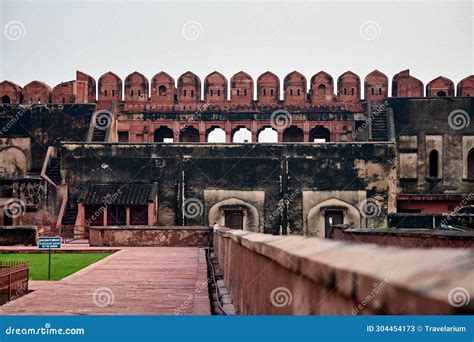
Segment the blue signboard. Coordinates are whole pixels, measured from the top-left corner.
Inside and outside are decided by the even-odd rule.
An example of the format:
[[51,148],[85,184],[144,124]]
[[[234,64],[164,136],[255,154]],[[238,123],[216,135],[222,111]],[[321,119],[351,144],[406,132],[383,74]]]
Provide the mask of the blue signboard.
[[49,249],[56,249],[61,248],[61,238],[59,237],[39,237],[38,240],[38,248]]

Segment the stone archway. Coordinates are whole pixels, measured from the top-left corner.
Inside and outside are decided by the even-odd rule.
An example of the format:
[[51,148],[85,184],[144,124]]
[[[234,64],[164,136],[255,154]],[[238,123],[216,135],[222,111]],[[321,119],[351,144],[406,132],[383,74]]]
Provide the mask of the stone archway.
[[243,230],[258,232],[260,231],[260,221],[258,209],[253,205],[249,203],[238,198],[232,197],[218,202],[211,206],[209,210],[208,217],[208,222],[209,226],[213,226],[214,222],[218,222],[220,226],[225,226],[225,214],[226,210],[230,210],[234,211],[241,210],[243,213],[243,223],[242,221]]
[[317,204],[310,209],[307,216],[307,222],[306,226],[308,235],[317,236],[324,239],[326,235],[326,229],[325,214],[326,210],[337,209],[343,211],[343,224],[347,224],[352,228],[359,228],[361,224],[361,217],[359,209],[353,205],[342,200],[332,197]]

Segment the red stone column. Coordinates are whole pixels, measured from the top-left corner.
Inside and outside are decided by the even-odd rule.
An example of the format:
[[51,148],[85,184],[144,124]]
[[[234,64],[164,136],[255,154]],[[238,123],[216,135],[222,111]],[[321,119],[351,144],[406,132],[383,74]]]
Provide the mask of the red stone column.
[[173,121],[173,142],[175,143],[179,142],[180,133],[179,122],[177,121]]
[[205,143],[206,141],[206,132],[205,123],[201,121],[198,125],[199,135],[199,142],[201,143]]

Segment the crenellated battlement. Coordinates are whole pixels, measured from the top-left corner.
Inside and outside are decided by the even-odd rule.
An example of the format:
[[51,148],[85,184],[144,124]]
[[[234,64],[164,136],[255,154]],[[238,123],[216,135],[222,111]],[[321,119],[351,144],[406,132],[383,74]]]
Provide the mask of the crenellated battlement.
[[[113,105],[123,105],[123,110],[132,112],[151,111],[170,111],[211,110],[228,111],[272,109],[284,106],[288,109],[301,109],[317,107],[334,107],[356,112],[361,110],[361,101],[382,102],[389,97],[388,88],[388,77],[377,69],[365,76],[363,86],[360,77],[351,71],[347,71],[338,77],[335,90],[333,77],[322,70],[311,77],[309,85],[304,75],[296,71],[291,72],[283,80],[283,93],[280,95],[280,79],[269,70],[258,77],[255,85],[251,76],[241,70],[230,78],[230,82],[220,73],[216,71],[206,76],[203,83],[195,73],[188,71],[181,75],[176,82],[171,76],[164,72],[160,72],[151,78],[151,83],[142,73],[134,72],[127,76],[124,82],[114,72],[108,72],[101,76],[96,83],[94,78],[77,70],[75,80],[61,83],[52,88],[46,83],[34,80],[23,87],[7,80],[0,83],[0,95],[2,103],[21,103],[25,104],[40,103],[97,103],[98,108],[109,108]],[[474,95],[474,75],[470,75],[459,82],[456,91],[453,81],[441,76],[427,83],[425,92],[423,82],[410,75],[409,70],[404,70],[395,75],[392,80],[392,97],[435,97],[452,96],[465,97]],[[364,99],[362,99],[362,86],[364,87]]]

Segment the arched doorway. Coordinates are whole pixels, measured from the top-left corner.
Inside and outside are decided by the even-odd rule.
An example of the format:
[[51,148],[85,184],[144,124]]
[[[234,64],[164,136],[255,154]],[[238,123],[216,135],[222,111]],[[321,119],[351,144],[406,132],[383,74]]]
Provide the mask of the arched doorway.
[[295,126],[290,126],[283,131],[283,142],[303,142],[304,140],[304,135],[303,130]]
[[438,170],[438,163],[439,155],[437,150],[432,150],[429,154],[429,177],[432,178],[438,178],[439,173]]
[[225,143],[226,141],[226,137],[225,130],[217,126],[210,128],[207,132],[207,142],[212,143]]
[[232,138],[232,142],[239,143],[243,143],[252,142],[252,135],[250,130],[244,127],[240,127],[240,128],[234,131],[233,134]]
[[259,143],[277,143],[278,141],[278,132],[270,127],[267,127],[259,131],[257,139]]
[[156,130],[155,129],[154,138],[154,142],[167,143],[172,143],[173,141],[173,131],[169,128],[165,126],[161,126],[161,127]]
[[329,142],[330,140],[330,131],[326,128],[323,126],[317,126],[311,130],[309,134],[309,136],[310,142],[314,142],[318,143],[325,142]]
[[469,151],[468,156],[467,164],[468,166],[468,178],[473,179],[474,177],[474,148]]
[[437,96],[441,97],[445,97],[447,95],[445,91],[438,91]]
[[191,126],[190,126],[181,130],[180,138],[180,142],[184,142],[188,143],[193,142],[191,143],[200,142],[200,140],[199,131],[195,128]]
[[9,96],[5,95],[3,96],[2,97],[2,104],[9,104],[11,101]]

